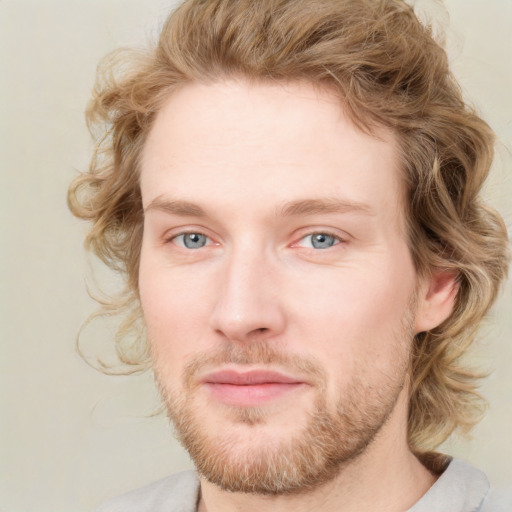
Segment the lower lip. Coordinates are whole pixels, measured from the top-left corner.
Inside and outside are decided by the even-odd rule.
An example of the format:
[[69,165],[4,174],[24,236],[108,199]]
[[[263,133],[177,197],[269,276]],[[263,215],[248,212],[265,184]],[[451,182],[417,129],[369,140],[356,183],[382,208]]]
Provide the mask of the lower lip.
[[212,397],[228,405],[243,406],[257,406],[282,397],[304,386],[304,383],[266,383],[250,385],[238,385],[222,383],[207,383],[206,386],[208,387]]

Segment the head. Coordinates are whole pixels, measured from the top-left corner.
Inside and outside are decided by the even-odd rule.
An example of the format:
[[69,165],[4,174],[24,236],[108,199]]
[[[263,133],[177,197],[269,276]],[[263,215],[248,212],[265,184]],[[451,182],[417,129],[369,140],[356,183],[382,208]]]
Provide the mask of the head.
[[[390,418],[398,401],[407,414],[406,435],[413,452],[432,450],[457,428],[470,429],[482,411],[475,375],[464,366],[463,358],[507,271],[507,236],[502,220],[479,196],[493,157],[493,132],[464,102],[448,67],[446,54],[406,4],[397,0],[262,0],[257,3],[246,0],[186,0],[167,20],[155,49],[144,54],[118,53],[106,62],[87,115],[99,146],[89,171],[78,177],[69,190],[72,212],[93,222],[87,243],[108,264],[126,274],[127,289],[118,306],[128,314],[128,328],[144,309],[150,341],[179,335],[183,304],[205,306],[193,320],[209,319],[210,342],[177,354],[178,363],[155,342],[151,352],[145,338],[129,349],[119,343],[121,360],[140,369],[154,360],[159,382],[177,424],[191,452],[199,453],[201,437],[184,397],[201,404],[197,389],[204,376],[223,365],[275,365],[311,388],[304,394],[304,418],[300,418],[303,447],[290,469],[321,452],[323,470],[303,478],[300,487],[319,479],[365,449]],[[353,212],[354,240],[365,240],[364,229],[373,222],[363,214],[368,202],[382,214],[374,233],[391,228],[384,256],[362,268],[359,259],[352,264],[334,265],[312,261],[315,273],[289,262],[280,266],[265,252],[258,254],[228,243],[250,232],[262,245],[263,233],[296,233],[284,244],[295,255],[313,249],[305,244],[328,244],[332,253],[347,233],[292,231],[289,224],[278,223],[263,206],[314,216],[307,221],[321,227],[337,224],[314,215],[338,215],[330,201],[339,189],[368,192],[366,196],[350,195],[348,203],[364,202],[359,212]],[[180,292],[166,303],[170,290],[153,283],[158,263],[150,242],[157,223],[151,210],[178,209],[206,230],[186,243],[206,243],[191,275],[173,260],[171,282]],[[242,428],[275,426],[266,407],[240,407],[234,395],[227,415]],[[338,330],[351,326],[338,345],[333,329],[315,330],[306,320],[332,321]],[[322,299],[299,284],[310,275],[328,291]],[[184,291],[197,270],[203,277],[204,296]],[[303,166],[309,148],[321,163],[324,173],[314,174]],[[173,230],[173,258],[186,248],[184,234]],[[240,330],[229,318],[241,318],[249,311],[263,312]],[[284,132],[295,136],[297,152],[282,153]],[[429,295],[444,301],[437,315],[428,315]],[[173,306],[167,313],[174,323],[161,326],[159,306]],[[222,254],[231,255],[216,273],[210,269]],[[367,351],[351,350],[367,337],[372,340]],[[297,345],[288,345],[290,326],[295,324]],[[308,350],[318,334],[325,350]],[[186,144],[197,132],[200,151]],[[260,161],[261,175],[243,161]],[[334,378],[335,372],[347,370],[350,380]],[[264,164],[282,158],[281,170]],[[321,199],[321,203],[298,204],[301,199]],[[349,401],[333,399],[340,388]],[[273,147],[268,128],[275,121],[274,141]],[[327,446],[317,446],[318,438],[331,439]],[[277,456],[268,442],[267,459]],[[383,357],[375,351],[384,343],[387,348]],[[307,122],[302,125],[293,113],[299,112]],[[225,454],[226,447],[220,439],[216,448]],[[199,190],[194,198],[186,195],[186,190]],[[303,307],[303,320],[292,322]],[[250,144],[252,137],[269,145]],[[234,137],[238,128],[246,137]],[[359,415],[360,403],[368,404]]]

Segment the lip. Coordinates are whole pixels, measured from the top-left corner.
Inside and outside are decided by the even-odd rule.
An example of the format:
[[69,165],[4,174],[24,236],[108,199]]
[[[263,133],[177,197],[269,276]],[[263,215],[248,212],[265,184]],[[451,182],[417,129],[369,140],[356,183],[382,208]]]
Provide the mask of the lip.
[[275,371],[263,370],[253,370],[242,372],[234,370],[221,370],[207,374],[201,379],[201,383],[208,389],[212,398],[225,404],[246,407],[261,405],[284,397],[306,385],[305,381]]
[[247,385],[254,385],[274,383],[281,384],[287,384],[304,383],[300,380],[275,371],[267,370],[251,370],[243,372],[239,372],[235,370],[231,370],[227,369],[214,372],[208,374],[200,380],[205,383],[238,385],[242,386]]

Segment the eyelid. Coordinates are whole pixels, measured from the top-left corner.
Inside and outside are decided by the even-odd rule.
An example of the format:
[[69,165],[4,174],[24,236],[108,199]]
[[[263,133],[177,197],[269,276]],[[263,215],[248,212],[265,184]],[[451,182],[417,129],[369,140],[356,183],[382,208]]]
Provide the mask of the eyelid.
[[[335,236],[331,235],[327,233],[314,233],[305,236],[298,241],[296,247],[303,247],[307,249],[320,250],[324,251],[333,248],[342,243],[342,240]],[[330,238],[333,240],[333,244],[325,247],[320,248],[314,246],[314,242],[313,237],[320,234]],[[306,245],[301,245],[302,242],[309,238],[311,239],[309,243],[312,246]]]
[[[202,249],[211,245],[211,239],[205,235],[198,233],[193,232],[191,233],[182,233],[175,236],[171,238],[171,242],[183,249],[192,250],[197,250]],[[203,238],[204,236],[205,244],[198,247],[187,247],[185,240],[186,236],[191,234],[198,235]],[[180,241],[178,244],[178,239]]]
[[[340,244],[345,244],[349,242],[352,236],[346,232],[336,229],[312,226],[313,227],[301,228],[296,231],[293,240],[289,247],[297,247],[300,242],[309,236],[317,234],[323,234],[331,236],[337,240],[337,243],[332,246],[333,247]],[[215,245],[221,245],[217,238],[212,235],[209,230],[201,226],[184,226],[173,228],[165,232],[161,237],[163,244],[168,244],[180,236],[188,234],[197,234],[204,235],[208,240],[206,246]]]
[[332,229],[319,227],[314,227],[310,228],[302,228],[297,234],[294,238],[294,241],[291,245],[291,247],[298,247],[300,242],[309,236],[312,236],[316,234],[322,234],[333,237],[337,240],[337,243],[332,246],[333,247],[342,243],[348,243],[351,237],[348,233]]
[[[205,236],[208,240],[206,246],[213,245],[221,245],[215,239],[214,237],[208,234],[208,230],[200,227],[189,226],[187,227],[179,227],[169,230],[162,236],[162,240],[164,244],[170,243],[180,236],[191,234],[197,234]],[[182,247],[179,244],[178,247]]]

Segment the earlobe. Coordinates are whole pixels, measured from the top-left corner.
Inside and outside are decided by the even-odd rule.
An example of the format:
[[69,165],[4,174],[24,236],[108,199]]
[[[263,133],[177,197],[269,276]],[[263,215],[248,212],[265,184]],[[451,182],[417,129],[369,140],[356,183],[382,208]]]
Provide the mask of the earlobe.
[[453,311],[457,294],[459,288],[457,280],[457,272],[445,270],[435,270],[429,277],[425,278],[421,286],[418,301],[418,306],[415,323],[415,333],[427,331],[433,329],[442,323],[450,316]]

